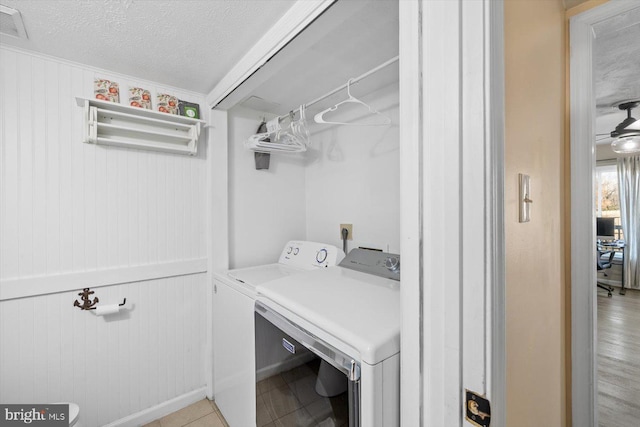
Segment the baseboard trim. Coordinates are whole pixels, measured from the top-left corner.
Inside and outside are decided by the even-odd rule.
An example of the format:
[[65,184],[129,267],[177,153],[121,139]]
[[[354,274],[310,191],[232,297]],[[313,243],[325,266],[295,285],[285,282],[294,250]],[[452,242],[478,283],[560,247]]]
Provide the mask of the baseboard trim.
[[[190,405],[206,397],[206,386],[198,389],[172,399],[155,406],[125,417],[108,424],[103,427],[134,427],[144,425]],[[82,417],[82,407],[81,409],[81,419]]]

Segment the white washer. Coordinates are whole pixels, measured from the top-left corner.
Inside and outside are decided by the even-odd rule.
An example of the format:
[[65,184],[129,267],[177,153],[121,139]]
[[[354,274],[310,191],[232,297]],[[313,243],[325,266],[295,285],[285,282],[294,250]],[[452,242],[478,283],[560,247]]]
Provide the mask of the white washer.
[[[279,279],[257,286],[256,323],[267,322],[279,329],[281,336],[270,343],[267,350],[256,344],[258,355],[263,351],[273,353],[279,347],[296,354],[282,357],[283,372],[291,369],[291,360],[295,359],[301,345],[342,373],[348,378],[349,426],[375,426],[386,427],[399,425],[400,349],[399,255],[354,248],[338,266]],[[345,422],[341,415],[324,414],[316,422]]]
[[273,280],[292,276],[314,270],[323,270],[340,262],[344,257],[344,253],[335,246],[320,243],[303,241],[290,241],[285,246],[277,263],[214,273],[213,324],[214,382],[214,394],[216,403],[229,425],[242,427],[255,425],[256,416],[255,401],[256,392],[255,387],[256,382],[255,375],[254,307],[256,295],[255,287]]

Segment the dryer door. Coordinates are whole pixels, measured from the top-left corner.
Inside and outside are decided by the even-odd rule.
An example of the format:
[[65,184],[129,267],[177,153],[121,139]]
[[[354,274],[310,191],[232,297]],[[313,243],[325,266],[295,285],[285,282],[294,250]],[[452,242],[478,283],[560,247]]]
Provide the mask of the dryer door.
[[257,398],[256,405],[257,425],[263,425],[277,420],[284,425],[346,425],[353,427],[360,427],[360,361],[334,348],[274,311],[260,302],[256,302],[255,311],[256,392]]

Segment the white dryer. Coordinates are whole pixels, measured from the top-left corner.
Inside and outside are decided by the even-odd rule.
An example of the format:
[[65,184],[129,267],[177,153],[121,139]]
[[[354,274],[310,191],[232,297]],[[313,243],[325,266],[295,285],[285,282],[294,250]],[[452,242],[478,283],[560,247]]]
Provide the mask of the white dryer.
[[[280,362],[267,365],[256,364],[256,380],[273,383],[287,383],[291,393],[284,387],[275,397],[268,393],[261,394],[263,402],[257,402],[268,408],[273,421],[287,425],[347,425],[351,427],[391,427],[399,425],[400,349],[400,260],[399,255],[364,249],[353,249],[338,266],[287,277],[259,285],[255,308],[256,328],[263,323],[280,332],[269,342],[256,336],[256,360],[264,359],[263,354],[280,354]],[[276,400],[283,400],[283,393],[289,403],[289,414],[279,410]],[[323,383],[334,383],[343,382],[343,387],[331,385],[337,392],[325,395]]]
[[230,426],[239,426],[243,427],[255,425],[256,415],[255,407],[256,395],[254,327],[254,307],[256,295],[255,287],[273,280],[297,275],[312,270],[323,270],[340,262],[344,257],[344,253],[335,246],[305,241],[290,241],[285,246],[277,263],[214,273],[213,323],[214,389],[215,402]]

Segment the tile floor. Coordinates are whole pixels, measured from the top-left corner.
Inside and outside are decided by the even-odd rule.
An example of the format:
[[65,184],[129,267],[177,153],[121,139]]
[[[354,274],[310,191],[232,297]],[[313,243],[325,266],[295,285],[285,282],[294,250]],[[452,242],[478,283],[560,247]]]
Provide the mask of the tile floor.
[[144,427],[229,427],[214,402],[204,399],[191,405],[145,425]]
[[333,427],[348,426],[348,398],[346,392],[331,398],[326,398],[317,394],[315,390],[316,376],[319,364],[317,360],[258,382],[256,391],[257,421],[258,427],[299,427],[322,426]]
[[[313,426],[330,427],[337,427],[348,426],[348,398],[346,392],[331,398],[326,398],[316,394],[315,385],[319,364],[317,360],[259,381],[256,388],[257,427],[309,427]],[[229,427],[215,403],[204,399],[189,406],[148,424],[143,427]]]

